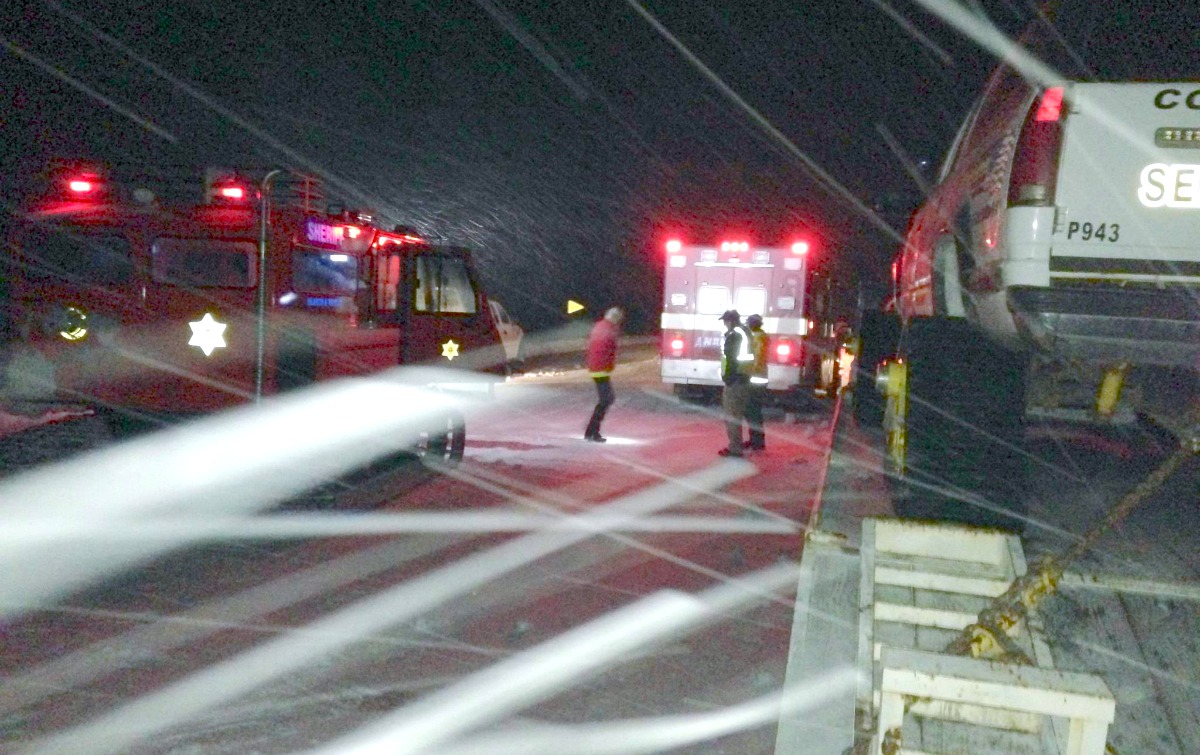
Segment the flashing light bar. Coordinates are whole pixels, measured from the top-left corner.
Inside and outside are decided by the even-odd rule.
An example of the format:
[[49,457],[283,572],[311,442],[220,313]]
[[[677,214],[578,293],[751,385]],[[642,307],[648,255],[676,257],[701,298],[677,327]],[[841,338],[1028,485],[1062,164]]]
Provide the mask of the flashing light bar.
[[239,201],[245,199],[245,189],[240,186],[225,186],[220,188],[218,193],[222,198]]
[[749,251],[749,243],[744,241],[740,242],[734,241],[725,241],[721,243],[721,251],[726,252],[742,252]]
[[94,181],[82,178],[68,180],[68,187],[70,191],[77,194],[88,194],[94,191],[98,186]]
[[424,239],[416,235],[409,234],[399,235],[390,234],[381,232],[376,242],[376,246],[381,248],[390,244],[395,244],[399,245],[408,244],[420,244],[425,243]]

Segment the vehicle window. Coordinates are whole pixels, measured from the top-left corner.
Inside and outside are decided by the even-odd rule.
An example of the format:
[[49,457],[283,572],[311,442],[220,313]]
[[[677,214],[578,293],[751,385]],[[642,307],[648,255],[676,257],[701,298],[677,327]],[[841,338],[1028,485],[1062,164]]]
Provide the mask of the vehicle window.
[[79,234],[51,228],[35,228],[24,235],[22,246],[26,275],[31,279],[48,281],[83,282],[102,285],[127,283],[133,278],[134,272],[130,243],[124,236]]
[[343,253],[302,249],[296,249],[293,253],[293,286],[297,292],[331,294],[355,294],[357,283],[357,258]]
[[422,255],[416,259],[417,283],[414,300],[414,309],[419,312],[450,314],[473,314],[477,312],[477,296],[471,281],[465,260],[454,257],[435,255]]
[[720,315],[729,308],[730,296],[729,288],[723,286],[701,285],[697,294],[697,313],[702,314]]
[[203,239],[160,238],[153,243],[151,251],[152,262],[151,266],[152,278],[157,282],[173,285],[204,287],[250,288],[256,285],[256,246],[250,241],[222,241]]
[[378,259],[378,267],[376,279],[376,306],[381,311],[395,311],[397,307],[399,284],[401,273],[401,257],[397,255],[380,255]]
[[735,309],[744,316],[751,314],[765,314],[767,302],[767,292],[765,288],[759,287],[749,287],[747,288],[738,288],[735,297]]
[[983,99],[978,98],[963,121],[945,157],[937,175],[938,182],[944,181],[956,159],[961,148],[965,135],[969,131],[979,112]]
[[1004,66],[993,74],[976,108],[970,125],[963,137],[963,141],[959,146],[955,160],[964,159],[970,161],[983,160],[1011,128],[1018,128],[1021,122],[1019,118],[1014,121],[1014,115],[1023,115],[1032,96],[1031,84],[1012,68]]

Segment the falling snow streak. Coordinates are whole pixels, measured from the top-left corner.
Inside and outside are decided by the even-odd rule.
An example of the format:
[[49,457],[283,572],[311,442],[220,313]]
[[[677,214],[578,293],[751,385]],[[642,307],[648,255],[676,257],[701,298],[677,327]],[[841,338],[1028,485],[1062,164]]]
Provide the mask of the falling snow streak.
[[44,72],[82,92],[115,112],[136,123],[143,128],[172,143],[178,142],[178,138],[173,134],[108,97],[49,63],[44,61],[5,37],[0,36],[0,43],[13,54],[28,62]]

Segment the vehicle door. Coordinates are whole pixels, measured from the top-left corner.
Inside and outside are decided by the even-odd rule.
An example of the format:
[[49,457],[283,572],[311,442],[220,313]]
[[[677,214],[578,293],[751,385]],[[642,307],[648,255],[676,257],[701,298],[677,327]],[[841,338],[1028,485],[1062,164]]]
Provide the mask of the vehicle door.
[[482,295],[468,252],[459,248],[405,247],[394,264],[388,261],[389,271],[398,267],[394,316],[400,331],[399,364],[419,364],[495,372],[502,370],[505,360],[497,329]]

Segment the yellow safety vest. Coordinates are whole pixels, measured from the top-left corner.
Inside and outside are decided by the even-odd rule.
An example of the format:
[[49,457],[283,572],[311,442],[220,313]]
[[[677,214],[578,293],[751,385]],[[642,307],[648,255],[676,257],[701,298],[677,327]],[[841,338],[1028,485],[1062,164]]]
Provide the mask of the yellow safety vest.
[[755,384],[764,385],[768,383],[768,374],[767,355],[768,337],[766,333],[760,330],[750,330],[752,342],[753,364],[750,374],[750,381]]

